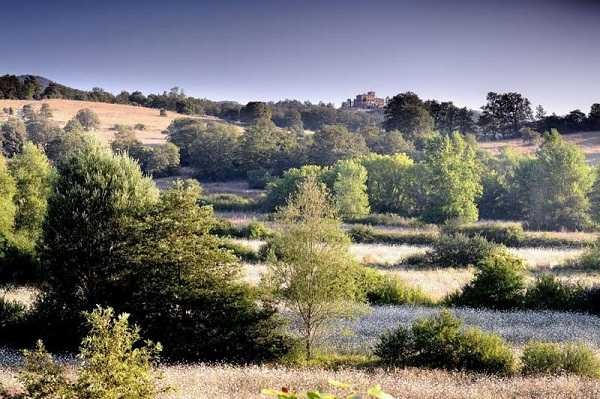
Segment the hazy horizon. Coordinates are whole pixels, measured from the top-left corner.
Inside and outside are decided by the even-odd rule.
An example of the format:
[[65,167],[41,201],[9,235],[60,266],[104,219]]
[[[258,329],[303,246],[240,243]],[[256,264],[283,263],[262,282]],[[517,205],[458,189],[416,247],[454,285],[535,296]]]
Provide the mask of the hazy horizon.
[[274,101],[289,99],[332,102],[339,106],[341,101],[372,89],[383,97],[412,90],[425,99],[450,100],[459,105],[477,109],[484,104],[487,91],[517,91],[528,97],[534,106],[541,103],[548,112],[563,114],[577,108],[587,113],[591,104],[600,101],[600,56],[597,41],[600,36],[600,1],[508,1],[502,2],[468,0],[451,4],[444,1],[330,1],[326,3],[310,1],[183,1],[167,5],[157,0],[120,2],[60,1],[3,5],[8,17],[0,28],[4,40],[0,45],[0,74],[36,74],[76,88],[87,89],[98,86],[115,93],[124,90],[157,93],[178,85],[190,96],[244,102],[253,100]]

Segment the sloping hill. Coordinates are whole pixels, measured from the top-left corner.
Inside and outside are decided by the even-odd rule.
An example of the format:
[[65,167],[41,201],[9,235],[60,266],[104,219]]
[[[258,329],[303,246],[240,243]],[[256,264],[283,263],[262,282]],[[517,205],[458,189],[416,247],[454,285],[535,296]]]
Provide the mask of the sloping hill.
[[[571,134],[567,134],[563,136],[566,140],[579,146],[585,154],[588,161],[595,164],[600,162],[600,131],[596,131],[592,132],[586,132]],[[521,153],[528,154],[534,153],[538,147],[537,145],[531,145],[526,143],[520,139],[511,139],[509,140],[504,140],[485,142],[480,143],[481,147],[494,153],[498,153],[503,147],[510,147]]]
[[[20,109],[26,104],[31,104],[35,110],[40,108],[42,103],[48,103],[53,114],[53,119],[62,126],[76,114],[78,110],[85,108],[91,109],[98,114],[101,125],[96,133],[106,142],[112,140],[114,132],[111,128],[116,124],[134,125],[140,123],[145,125],[145,130],[136,132],[138,139],[144,143],[150,145],[165,142],[165,135],[162,133],[174,119],[188,116],[172,112],[167,112],[167,116],[160,116],[158,109],[149,108],[127,105],[69,100],[50,99],[41,101],[29,100],[0,100],[0,121],[7,117],[1,112],[2,108],[12,107],[15,111]],[[210,121],[221,121],[217,118],[208,116],[204,117],[195,116],[194,118]]]

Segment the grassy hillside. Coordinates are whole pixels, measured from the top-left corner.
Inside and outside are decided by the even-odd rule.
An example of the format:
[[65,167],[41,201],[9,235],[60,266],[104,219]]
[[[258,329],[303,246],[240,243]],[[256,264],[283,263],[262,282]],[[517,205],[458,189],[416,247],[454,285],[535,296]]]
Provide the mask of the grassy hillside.
[[[585,154],[588,160],[592,163],[596,163],[600,162],[600,131],[563,135],[567,141],[577,144]],[[508,140],[485,142],[480,143],[480,146],[485,149],[495,153],[499,152],[504,147],[512,147],[517,151],[522,153],[529,154],[535,152],[537,148],[537,145],[530,145],[520,139],[512,139]]]
[[[114,131],[110,129],[116,124],[134,125],[140,123],[145,125],[145,130],[136,132],[138,138],[145,144],[157,144],[165,141],[165,137],[162,133],[174,119],[186,116],[173,112],[167,112],[167,116],[160,116],[157,109],[126,105],[69,100],[50,99],[41,101],[27,100],[0,100],[0,110],[9,106],[16,110],[20,109],[26,104],[30,104],[38,110],[42,103],[48,103],[53,113],[53,119],[62,126],[82,108],[90,108],[98,114],[101,124],[98,134],[105,141],[111,141]],[[218,118],[210,117],[195,117],[200,119],[211,120],[218,120]],[[5,118],[4,114],[0,113],[0,118]]]

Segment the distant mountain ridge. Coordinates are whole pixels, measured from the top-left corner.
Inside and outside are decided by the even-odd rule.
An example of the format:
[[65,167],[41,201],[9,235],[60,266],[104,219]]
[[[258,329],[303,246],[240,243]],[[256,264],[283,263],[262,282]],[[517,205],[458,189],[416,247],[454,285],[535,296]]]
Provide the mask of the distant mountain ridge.
[[44,90],[52,83],[54,83],[53,81],[47,78],[41,76],[35,75],[18,75],[17,77],[21,83],[24,83],[27,78],[34,78],[40,87]]

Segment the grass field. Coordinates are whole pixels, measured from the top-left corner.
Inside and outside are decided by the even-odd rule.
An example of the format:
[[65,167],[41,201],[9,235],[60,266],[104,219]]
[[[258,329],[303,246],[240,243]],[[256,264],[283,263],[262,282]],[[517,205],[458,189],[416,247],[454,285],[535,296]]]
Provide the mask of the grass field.
[[[565,139],[570,142],[578,145],[582,150],[589,162],[596,163],[600,162],[600,132],[587,132],[563,135]],[[510,147],[519,152],[525,154],[533,154],[537,149],[537,145],[530,145],[526,143],[521,139],[512,139],[508,140],[504,140],[484,142],[480,142],[480,147],[497,154],[503,147]]]
[[[114,132],[111,128],[116,124],[134,125],[140,122],[146,126],[145,130],[136,132],[138,139],[148,145],[157,144],[165,142],[165,137],[162,133],[173,120],[185,116],[177,113],[168,111],[166,116],[160,116],[157,109],[126,105],[81,101],[52,99],[43,101],[25,100],[0,100],[0,110],[6,107],[11,107],[16,110],[20,110],[25,104],[31,104],[35,110],[40,108],[42,103],[48,103],[53,114],[53,120],[62,126],[76,114],[79,109],[89,108],[98,114],[101,124],[96,133],[106,142],[112,140]],[[213,117],[194,117],[206,120],[219,120]]]
[[[333,380],[351,383],[358,390],[364,391],[372,385],[380,384],[384,390],[399,399],[457,399],[461,398],[494,399],[524,398],[531,399],[567,399],[600,397],[600,381],[572,376],[508,377],[497,377],[439,370],[415,369],[377,369],[359,370],[351,369],[329,370],[318,368],[288,368],[280,366],[244,366],[199,364],[161,367],[165,384],[173,388],[172,392],[165,395],[160,399],[251,399],[266,398],[259,393],[262,388],[286,388],[300,392],[317,389],[328,392],[344,393],[329,387],[328,380]],[[0,367],[0,381],[7,386],[16,386],[15,370],[9,367]]]

